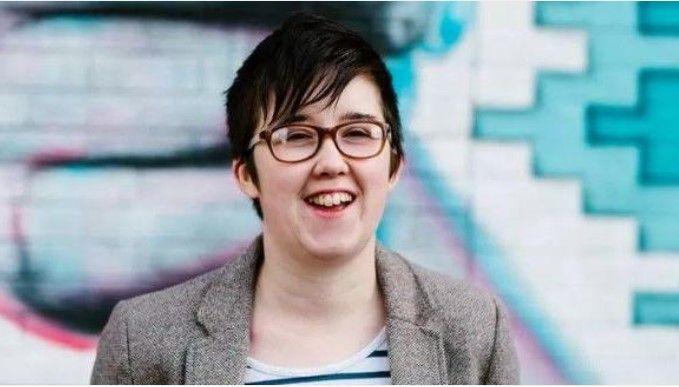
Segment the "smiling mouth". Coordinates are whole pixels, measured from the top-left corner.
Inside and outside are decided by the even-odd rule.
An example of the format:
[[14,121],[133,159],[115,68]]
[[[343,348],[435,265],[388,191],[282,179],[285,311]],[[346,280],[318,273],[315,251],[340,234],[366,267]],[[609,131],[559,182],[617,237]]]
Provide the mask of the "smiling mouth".
[[343,192],[324,193],[313,195],[306,198],[304,200],[307,204],[316,209],[326,211],[339,211],[349,206],[355,201],[356,197],[354,194],[342,191]]

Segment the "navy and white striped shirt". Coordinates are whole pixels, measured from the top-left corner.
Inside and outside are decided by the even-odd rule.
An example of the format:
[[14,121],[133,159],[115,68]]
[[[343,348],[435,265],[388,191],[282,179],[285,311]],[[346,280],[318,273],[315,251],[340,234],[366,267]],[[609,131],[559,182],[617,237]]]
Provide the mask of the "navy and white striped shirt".
[[294,384],[348,384],[357,385],[380,384],[391,384],[390,371],[388,357],[388,342],[385,328],[383,328],[374,340],[350,358],[340,362],[316,368],[288,368],[268,365],[248,357],[245,380],[245,384],[266,384],[271,385]]

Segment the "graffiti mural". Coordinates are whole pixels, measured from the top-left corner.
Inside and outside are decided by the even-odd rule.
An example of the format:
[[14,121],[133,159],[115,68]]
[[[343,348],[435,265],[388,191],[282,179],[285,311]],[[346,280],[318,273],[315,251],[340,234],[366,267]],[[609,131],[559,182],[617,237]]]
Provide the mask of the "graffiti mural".
[[382,52],[393,75],[403,117],[407,167],[378,228],[378,238],[416,263],[489,289],[501,298],[510,312],[524,383],[677,383],[679,379],[679,241],[679,117],[673,104],[679,97],[679,3],[488,2],[484,3],[315,3],[0,3],[0,354],[0,383],[87,383],[98,335],[116,301],[166,287],[220,266],[244,248],[260,227],[254,211],[232,181],[230,148],[225,135],[223,95],[243,59],[267,33],[293,11],[306,10],[335,18],[360,32]]

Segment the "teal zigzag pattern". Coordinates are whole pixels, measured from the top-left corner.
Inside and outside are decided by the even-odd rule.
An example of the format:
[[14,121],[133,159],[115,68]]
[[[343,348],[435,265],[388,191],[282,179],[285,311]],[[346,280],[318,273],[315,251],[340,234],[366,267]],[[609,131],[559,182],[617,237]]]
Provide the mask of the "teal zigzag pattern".
[[539,75],[535,107],[528,110],[517,111],[483,110],[477,112],[474,135],[482,139],[531,141],[534,148],[534,174],[544,177],[568,177],[580,179],[583,185],[583,209],[586,213],[633,216],[639,221],[639,249],[653,251],[679,251],[679,179],[679,115],[675,107],[679,89],[679,3],[634,3],[630,2],[574,3],[536,3],[537,24],[549,28],[572,28],[586,31],[588,38],[588,68],[581,74],[543,73]]

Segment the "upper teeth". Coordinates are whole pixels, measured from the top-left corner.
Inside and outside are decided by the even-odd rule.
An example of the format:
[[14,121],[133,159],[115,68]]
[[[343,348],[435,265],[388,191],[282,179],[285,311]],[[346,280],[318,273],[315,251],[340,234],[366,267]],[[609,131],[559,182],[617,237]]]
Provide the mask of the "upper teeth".
[[320,194],[309,198],[308,201],[318,205],[327,206],[339,205],[339,204],[352,201],[352,197],[350,194],[343,192],[337,192],[339,193],[325,194]]

